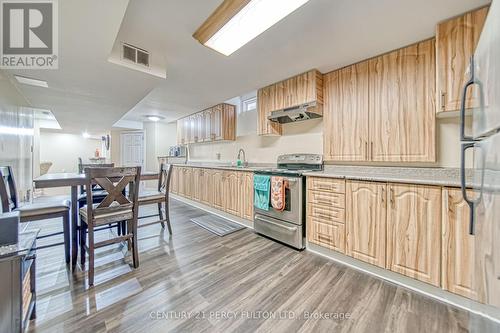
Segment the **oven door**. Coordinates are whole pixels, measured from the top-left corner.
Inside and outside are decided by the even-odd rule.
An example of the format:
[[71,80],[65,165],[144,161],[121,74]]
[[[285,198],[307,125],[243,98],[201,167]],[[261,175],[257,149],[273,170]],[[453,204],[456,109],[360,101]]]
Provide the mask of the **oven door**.
[[303,230],[304,226],[300,225],[293,224],[267,216],[256,214],[254,221],[254,230],[259,233],[289,245],[297,249],[301,249],[305,248],[305,243]]
[[304,195],[303,191],[304,187],[303,181],[303,177],[292,177],[288,176],[283,179],[288,182],[288,188],[285,189],[285,209],[282,211],[278,211],[270,205],[269,210],[263,210],[255,207],[255,214],[263,215],[273,217],[293,224],[302,225],[304,218],[304,209],[303,205]]

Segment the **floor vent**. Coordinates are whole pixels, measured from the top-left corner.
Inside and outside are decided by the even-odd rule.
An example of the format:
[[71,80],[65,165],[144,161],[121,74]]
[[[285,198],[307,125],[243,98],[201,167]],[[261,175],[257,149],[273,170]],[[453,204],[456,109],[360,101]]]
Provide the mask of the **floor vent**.
[[132,45],[127,43],[123,43],[122,46],[122,58],[132,62],[136,64],[141,65],[148,67],[150,62],[149,59],[150,55],[148,51],[145,50]]

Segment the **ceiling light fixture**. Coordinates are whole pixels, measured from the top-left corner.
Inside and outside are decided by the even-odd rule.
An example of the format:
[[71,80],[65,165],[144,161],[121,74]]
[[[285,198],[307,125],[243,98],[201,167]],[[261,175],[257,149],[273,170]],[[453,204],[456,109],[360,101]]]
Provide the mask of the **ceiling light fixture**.
[[145,117],[150,121],[157,122],[164,119],[164,117],[156,115],[146,115]]
[[41,87],[48,88],[48,83],[45,81],[32,78],[15,75],[14,76],[19,83],[28,85]]
[[89,133],[87,132],[83,132],[82,134],[83,138],[87,139],[91,137]]
[[225,0],[198,29],[192,36],[204,45],[228,56],[243,46],[291,13],[309,1],[310,0]]

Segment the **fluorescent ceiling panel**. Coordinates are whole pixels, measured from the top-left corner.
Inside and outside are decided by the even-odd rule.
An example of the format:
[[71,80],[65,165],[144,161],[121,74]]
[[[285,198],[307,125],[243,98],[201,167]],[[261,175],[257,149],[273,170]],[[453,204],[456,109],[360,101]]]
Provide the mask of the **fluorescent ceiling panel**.
[[218,31],[205,43],[205,45],[227,56],[228,56],[278,22],[310,0],[251,0],[244,8],[235,15]]
[[48,83],[45,81],[32,78],[15,75],[14,76],[19,83],[28,85],[41,87],[48,88]]

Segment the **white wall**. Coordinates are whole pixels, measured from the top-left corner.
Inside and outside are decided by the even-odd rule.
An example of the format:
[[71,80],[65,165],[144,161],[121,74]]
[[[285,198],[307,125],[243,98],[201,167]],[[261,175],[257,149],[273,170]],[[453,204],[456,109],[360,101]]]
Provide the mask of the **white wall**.
[[52,162],[53,164],[48,173],[65,172],[78,172],[78,157],[82,158],[84,163],[88,162],[88,158],[93,157],[96,149],[101,150],[101,140],[93,138],[85,138],[80,134],[71,134],[45,131],[41,128],[40,133],[40,162]]

